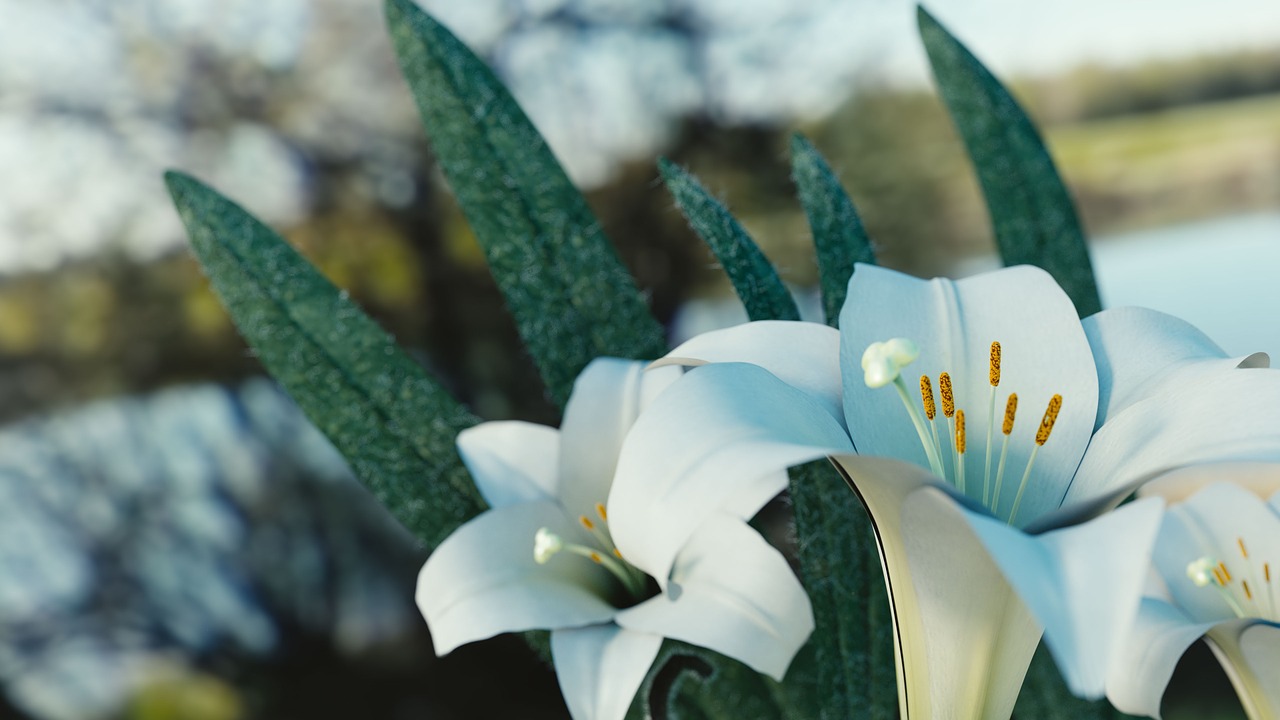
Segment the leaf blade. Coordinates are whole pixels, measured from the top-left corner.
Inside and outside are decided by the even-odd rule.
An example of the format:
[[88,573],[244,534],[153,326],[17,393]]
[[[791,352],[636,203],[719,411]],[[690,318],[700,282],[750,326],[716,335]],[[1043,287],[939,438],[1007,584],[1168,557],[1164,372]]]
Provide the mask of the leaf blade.
[[960,41],[922,7],[918,7],[918,24],[940,91],[973,161],[990,213],[998,247],[1006,265],[1034,264],[1048,271],[1070,296],[1082,317],[1099,311],[1101,304],[1084,234],[1072,200],[1036,127],[1009,92]]
[[875,264],[876,260],[872,243],[851,200],[828,163],[807,139],[797,133],[791,138],[792,172],[800,200],[810,224],[817,257],[825,318],[828,325],[835,327],[846,296],[848,285],[856,263]]
[[397,518],[429,547],[434,547],[453,529],[485,507],[453,446],[456,433],[478,421],[433,380],[366,314],[273,231],[236,204],[190,176],[170,171],[164,177],[199,261],[234,322],[269,372],[281,383],[307,415],[347,459],[356,474]]
[[410,0],[386,0],[386,12],[393,43],[440,164],[488,260],[489,266],[552,398],[563,408],[579,372],[591,359],[603,355],[638,359],[657,358],[666,352],[665,334],[580,193],[576,190],[542,138],[501,82],[464,44]]
[[708,193],[692,174],[662,157],[659,161],[659,169],[664,181],[691,226],[717,256],[752,320],[799,320],[799,313],[792,296],[778,276],[775,269],[746,232],[723,205]]

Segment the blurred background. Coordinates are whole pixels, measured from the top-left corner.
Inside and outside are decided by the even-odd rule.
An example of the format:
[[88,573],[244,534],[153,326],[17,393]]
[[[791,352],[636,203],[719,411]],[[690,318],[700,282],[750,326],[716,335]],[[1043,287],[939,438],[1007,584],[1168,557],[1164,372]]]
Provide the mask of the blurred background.
[[[515,641],[495,641],[436,660],[411,594],[422,553],[351,478],[341,460],[265,379],[191,260],[159,174],[170,167],[196,174],[274,226],[355,297],[481,416],[556,422],[469,231],[441,178],[392,54],[377,0],[0,0],[0,421],[0,698],[0,716],[43,718],[499,718],[507,701],[526,717],[563,716],[553,678]],[[745,319],[708,251],[691,235],[654,170],[659,153],[691,168],[738,216],[802,297],[817,283],[809,234],[789,177],[788,136],[805,132],[839,171],[886,265],[919,275],[968,274],[995,264],[989,224],[975,179],[929,77],[910,2],[887,0],[421,0],[498,70],[580,186],[673,337]],[[1008,84],[1040,125],[1084,216],[1106,305],[1144,304],[1188,317],[1232,352],[1280,351],[1280,287],[1269,272],[1280,259],[1280,5],[1267,0],[1105,2],[1101,0],[937,0],[929,8]],[[1188,678],[1217,673],[1206,652],[1183,665]],[[493,661],[513,667],[494,694]]]

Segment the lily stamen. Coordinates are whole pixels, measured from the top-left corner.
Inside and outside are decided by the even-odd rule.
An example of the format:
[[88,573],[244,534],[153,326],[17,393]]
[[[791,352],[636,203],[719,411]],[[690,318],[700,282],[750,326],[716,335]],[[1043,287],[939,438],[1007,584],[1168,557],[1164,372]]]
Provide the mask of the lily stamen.
[[[923,406],[930,428],[934,450],[934,454],[938,457],[940,466],[941,444],[937,428],[936,417],[937,411],[931,382],[928,374],[920,376],[920,387]],[[942,477],[941,473],[935,468],[935,473]]]
[[1197,587],[1214,586],[1235,615],[1239,618],[1248,618],[1228,588],[1229,577],[1226,572],[1224,563],[1216,562],[1210,557],[1203,557],[1188,563],[1186,574]]
[[1013,525],[1016,519],[1022,497],[1027,485],[1038,451],[1048,440],[1061,408],[1062,402],[1062,395],[1056,394],[1051,398],[1035,438],[1035,444],[1030,455],[1009,517],[1008,524]]
[[613,551],[614,556],[602,554],[597,550],[586,546],[568,542],[545,526],[536,532],[534,540],[534,560],[539,564],[546,564],[554,556],[563,551],[583,557],[603,567],[616,577],[633,597],[642,597],[645,591],[643,580],[636,575],[637,571],[623,560],[615,547]]
[[[939,374],[939,387],[943,414],[946,419],[948,434],[953,437],[955,433],[954,418],[956,410],[951,376],[946,371]],[[958,474],[959,460],[953,444],[951,456],[953,475],[953,482]]]
[[991,343],[989,359],[989,383],[990,387],[989,396],[984,471],[983,492],[983,505],[990,506],[989,494],[990,490],[992,440],[994,425],[994,413],[996,389],[1000,382],[1002,351],[1000,343],[996,341]]
[[1001,452],[996,474],[996,479],[993,496],[988,506],[995,512],[1000,501],[1003,476],[1008,453],[1009,439],[1013,429],[1017,405],[1017,393],[1011,393],[1007,399],[1002,430],[1003,434]]
[[956,474],[957,486],[962,494],[966,494],[965,481],[965,468],[964,455],[966,448],[965,423],[965,416],[963,410],[957,410],[956,415],[956,428],[954,441],[957,460],[956,469]]

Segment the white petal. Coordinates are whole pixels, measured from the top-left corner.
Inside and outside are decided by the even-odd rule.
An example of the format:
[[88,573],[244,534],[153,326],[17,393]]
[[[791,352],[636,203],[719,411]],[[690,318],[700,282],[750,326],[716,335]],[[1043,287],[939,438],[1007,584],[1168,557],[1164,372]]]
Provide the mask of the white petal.
[[1142,485],[1138,494],[1142,496],[1156,496],[1164,498],[1167,504],[1183,502],[1208,485],[1218,482],[1227,482],[1250,491],[1261,499],[1266,499],[1280,491],[1280,463],[1238,462],[1234,463],[1215,463],[1181,468],[1162,475]]
[[596,358],[580,373],[566,407],[560,433],[560,453],[561,463],[558,496],[570,516],[595,516],[595,505],[606,501],[614,476],[619,451],[625,437],[644,406],[682,375],[678,367],[645,372],[647,363],[610,358]]
[[[1063,395],[1063,406],[1049,442],[1037,454],[1037,482],[1026,490],[1019,516],[1030,518],[1056,507],[1089,440],[1096,416],[1097,378],[1089,346],[1072,303],[1047,273],[1024,265],[956,281],[941,279],[925,281],[880,268],[859,265],[853,276],[841,318],[846,421],[859,454],[895,457],[928,467],[924,452],[896,391],[868,389],[856,369],[863,351],[870,343],[900,336],[914,340],[921,352],[918,361],[902,372],[914,398],[920,374],[930,375],[936,392],[940,372],[948,372],[953,380],[957,407],[967,414],[966,475],[978,488],[984,475],[991,388],[989,378],[990,344],[997,340],[1002,346],[1001,381],[994,400],[998,413],[1011,391],[1019,395],[1019,412],[1011,438],[1007,466],[1016,472],[1025,467],[1041,417],[1054,393]],[[1000,416],[992,422],[994,445],[1000,445]],[[1005,507],[1011,506],[1016,487],[1006,487]]]
[[552,654],[561,690],[574,720],[622,720],[660,648],[663,637],[649,633],[629,631],[611,623],[580,628],[556,630],[551,633]]
[[1178,386],[1132,403],[1111,418],[1097,431],[1063,500],[1064,505],[1107,494],[1110,489],[1146,479],[1178,467],[1201,463],[1246,460],[1280,460],[1280,434],[1274,430],[1280,426],[1280,371],[1269,369],[1224,369],[1224,360],[1188,364],[1164,375],[1180,378]]
[[443,655],[460,645],[506,632],[538,628],[574,627],[611,620],[617,610],[604,599],[614,587],[608,572],[584,558],[564,553],[539,566],[533,559],[533,538],[539,527],[548,527],[575,542],[583,542],[579,528],[565,517],[559,506],[552,502],[537,502],[488,510],[454,532],[433,552],[419,574],[415,599],[430,628],[437,654]]
[[894,620],[899,679],[900,704],[910,717],[1009,718],[1041,631],[1027,608],[1018,598],[973,532],[955,498],[928,472],[916,466],[888,459],[859,456],[838,456],[834,460],[854,485],[869,511],[880,546]]
[[830,411],[834,418],[843,425],[844,421],[840,364],[840,336],[836,329],[818,323],[785,321],[757,321],[699,335],[682,344],[654,365],[678,364],[689,366],[727,362],[742,362],[757,365],[769,371],[785,382],[809,394]]
[[615,541],[626,558],[664,585],[676,554],[707,515],[731,509],[744,515],[751,514],[785,487],[785,478],[780,469],[837,452],[849,452],[852,448],[842,428],[810,397],[755,365],[726,363],[695,368],[652,404],[635,424],[623,447],[609,503],[609,522]]
[[483,498],[494,508],[535,501],[555,499],[558,480],[559,450],[558,433],[554,428],[520,421],[484,422],[462,431],[457,436],[458,451]]
[[985,515],[967,512],[968,521],[1002,572],[1045,629],[1045,638],[1073,694],[1093,700],[1104,694],[1106,671],[1119,651],[1119,643],[1134,618],[1141,597],[1145,573],[1162,516],[1163,500],[1149,497],[1083,524],[1032,536]]
[[706,647],[737,660],[780,681],[792,659],[815,628],[809,600],[782,555],[741,520],[723,514],[708,518],[682,549],[673,567],[668,592],[617,614],[617,622],[624,627],[654,633]]
[[1197,641],[1214,623],[1196,623],[1173,605],[1150,597],[1142,599],[1138,614],[1129,632],[1121,638],[1120,651],[1109,668],[1106,683],[1106,696],[1117,709],[1130,714],[1159,717],[1161,701],[1177,664],[1188,647]]
[[[1220,359],[1228,357],[1210,338],[1192,325],[1176,317],[1145,308],[1123,307],[1106,310],[1084,319],[1082,323],[1096,362],[1099,381],[1099,401],[1097,426],[1141,396],[1143,386],[1171,367],[1193,360]],[[1234,360],[1229,364],[1236,367],[1266,367],[1268,362],[1265,352]]]
[[1280,684],[1275,681],[1280,675],[1280,625],[1255,619],[1235,619],[1215,624],[1205,635],[1206,642],[1215,655],[1231,682],[1247,716],[1252,720],[1270,720],[1280,716]]
[[[1234,575],[1258,589],[1265,586],[1258,567],[1242,560],[1238,546],[1239,540],[1259,554],[1267,548],[1280,548],[1280,520],[1269,506],[1252,492],[1226,482],[1207,486],[1186,501],[1170,508],[1160,534],[1154,557],[1154,563],[1180,608],[1197,621],[1212,621],[1235,617],[1234,613],[1213,587],[1197,587],[1186,575],[1187,564],[1206,556],[1225,563]],[[1264,614],[1246,605],[1241,608],[1248,614]]]

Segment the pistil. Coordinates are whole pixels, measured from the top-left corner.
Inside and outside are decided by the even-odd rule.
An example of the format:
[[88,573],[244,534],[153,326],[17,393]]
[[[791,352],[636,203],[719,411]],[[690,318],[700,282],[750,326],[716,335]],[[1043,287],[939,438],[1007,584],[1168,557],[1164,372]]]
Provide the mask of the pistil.
[[607,513],[602,503],[597,503],[595,507],[599,523],[584,515],[578,517],[579,522],[592,536],[599,546],[595,548],[575,543],[569,543],[546,527],[541,528],[536,532],[534,540],[534,560],[539,564],[545,564],[557,553],[566,552],[586,558],[603,567],[618,579],[633,597],[643,598],[646,588],[645,575],[625,560],[613,541],[606,527]]

